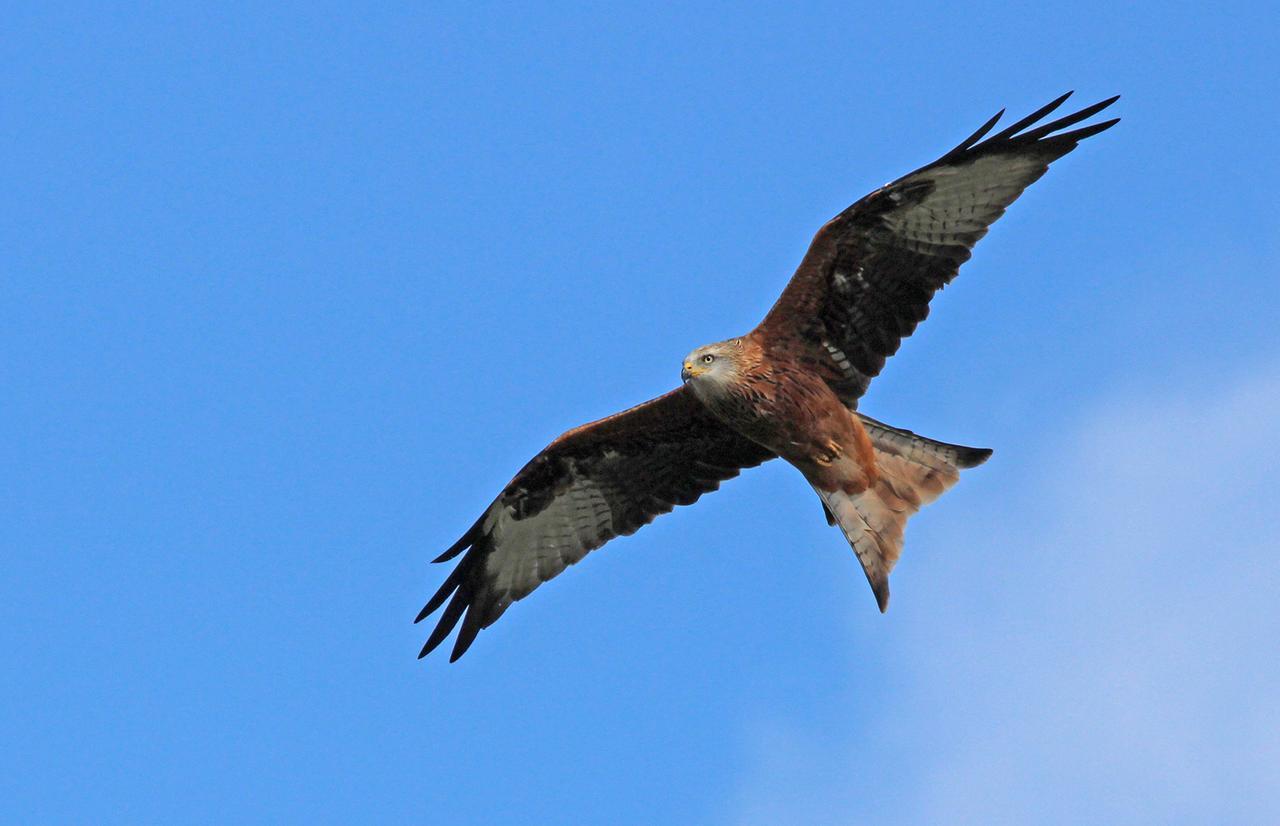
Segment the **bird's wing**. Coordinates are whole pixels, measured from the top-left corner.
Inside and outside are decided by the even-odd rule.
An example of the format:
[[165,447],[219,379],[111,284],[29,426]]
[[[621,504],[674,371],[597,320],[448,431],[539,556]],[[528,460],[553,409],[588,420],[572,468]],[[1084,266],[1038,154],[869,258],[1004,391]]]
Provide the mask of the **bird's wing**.
[[508,606],[616,536],[630,534],[678,505],[688,505],[744,469],[773,458],[773,454],[723,425],[683,387],[638,406],[567,432],[527,463],[468,532],[434,562],[443,562],[465,554],[416,619],[422,620],[449,601],[419,656],[425,656],[444,640],[461,619],[462,625],[452,650],[451,662],[464,654],[479,631],[496,621]]
[[833,389],[851,409],[888,358],[927,315],[932,294],[952,280],[978,241],[1024,189],[1045,174],[1049,164],[1073,150],[1081,140],[1110,128],[1118,118],[1069,131],[1062,131],[1100,112],[1115,101],[1114,97],[1043,125],[1034,125],[1064,102],[1070,92],[996,134],[983,139],[1003,114],[1002,110],[965,141],[934,162],[868,194],[820,228],[797,271],[757,331],[767,343],[805,347],[816,361]]

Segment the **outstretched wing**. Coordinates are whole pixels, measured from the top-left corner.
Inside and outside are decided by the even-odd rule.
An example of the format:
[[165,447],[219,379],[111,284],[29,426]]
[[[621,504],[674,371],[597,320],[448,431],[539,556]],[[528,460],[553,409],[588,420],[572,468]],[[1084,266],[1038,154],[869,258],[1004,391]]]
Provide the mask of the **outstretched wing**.
[[1065,101],[1070,92],[993,136],[982,140],[1003,114],[1002,110],[963,143],[934,162],[887,185],[856,202],[821,228],[790,282],[757,331],[773,345],[801,345],[821,366],[830,386],[851,409],[900,344],[927,315],[933,293],[952,280],[979,240],[1020,194],[1047,171],[1049,164],[1073,150],[1081,140],[1110,128],[1118,118],[1070,131],[1062,131],[1100,112],[1116,100],[1116,96],[1044,125],[1033,126]]
[[774,454],[721,424],[683,387],[628,410],[567,432],[527,463],[468,532],[434,562],[445,562],[467,552],[414,621],[420,621],[449,601],[419,657],[432,652],[462,620],[450,659],[456,660],[468,649],[479,631],[495,622],[508,606],[616,536],[630,534],[678,505],[688,505],[744,469],[774,458]]

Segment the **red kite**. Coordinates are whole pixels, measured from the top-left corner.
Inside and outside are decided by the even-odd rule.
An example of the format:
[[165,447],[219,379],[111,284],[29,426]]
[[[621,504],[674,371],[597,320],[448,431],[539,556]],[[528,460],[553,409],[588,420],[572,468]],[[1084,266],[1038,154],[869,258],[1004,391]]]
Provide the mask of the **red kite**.
[[689,505],[741,471],[779,456],[799,470],[821,498],[829,524],[839,526],[861,563],[882,612],[888,607],[888,576],[901,553],[906,520],[957,482],[960,470],[984,463],[992,451],[937,442],[856,413],[857,403],[887,359],[927,315],[932,295],[953,279],[979,239],[1021,193],[1082,140],[1112,127],[1118,118],[1063,132],[1114,103],[1116,96],[1046,124],[1034,125],[1065,101],[1069,93],[988,138],[1003,110],[943,157],[865,196],[820,228],[797,271],[761,324],[745,335],[696,348],[683,360],[682,386],[649,402],[566,432],[525,465],[463,537],[434,561],[445,562],[466,553],[416,618],[420,621],[449,601],[419,656],[431,652],[463,621],[449,660],[454,661],[513,603],[616,536],[629,534],[678,505]]

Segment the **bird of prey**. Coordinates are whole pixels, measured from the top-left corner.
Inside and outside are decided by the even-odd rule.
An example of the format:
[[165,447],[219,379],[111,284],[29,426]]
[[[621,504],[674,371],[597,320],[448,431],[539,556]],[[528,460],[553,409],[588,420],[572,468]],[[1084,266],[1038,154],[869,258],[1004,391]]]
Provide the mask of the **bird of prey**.
[[459,561],[415,621],[446,607],[419,655],[431,653],[462,621],[449,661],[455,661],[512,604],[616,536],[629,535],[677,505],[689,505],[741,471],[779,457],[798,469],[820,497],[828,523],[838,525],[861,563],[882,613],[889,599],[888,575],[901,554],[906,520],[957,482],[960,470],[983,463],[992,451],[939,442],[880,422],[857,411],[858,402],[887,359],[926,316],[934,293],[952,280],[974,246],[1019,195],[1082,140],[1112,127],[1118,118],[1070,129],[1114,103],[1116,96],[1047,123],[1039,123],[1066,100],[1070,92],[988,138],[1003,110],[943,157],[872,192],[827,222],[817,233],[792,279],[761,323],[749,333],[693,349],[682,361],[682,386],[648,402],[564,433],[525,465],[465,534],[434,562]]

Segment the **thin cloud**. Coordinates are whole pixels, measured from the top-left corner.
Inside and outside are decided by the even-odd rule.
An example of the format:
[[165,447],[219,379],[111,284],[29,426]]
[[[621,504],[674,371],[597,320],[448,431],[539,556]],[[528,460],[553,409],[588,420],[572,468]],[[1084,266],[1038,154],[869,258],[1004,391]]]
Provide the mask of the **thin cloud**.
[[[903,620],[884,679],[900,687],[887,708],[869,708],[856,696],[837,714],[851,723],[840,735],[802,730],[773,720],[756,732],[756,766],[742,796],[738,822],[1120,823],[1185,822],[1275,823],[1280,817],[1280,662],[1275,649],[1280,636],[1280,547],[1273,481],[1280,464],[1280,365],[1223,387],[1201,386],[1115,400],[1084,417],[1066,455],[1039,463],[1028,496],[996,526],[968,524],[952,511],[954,545],[968,552],[929,559],[936,572],[914,581],[915,600],[930,607]],[[972,581],[978,551],[986,554],[983,590],[958,588]]]

